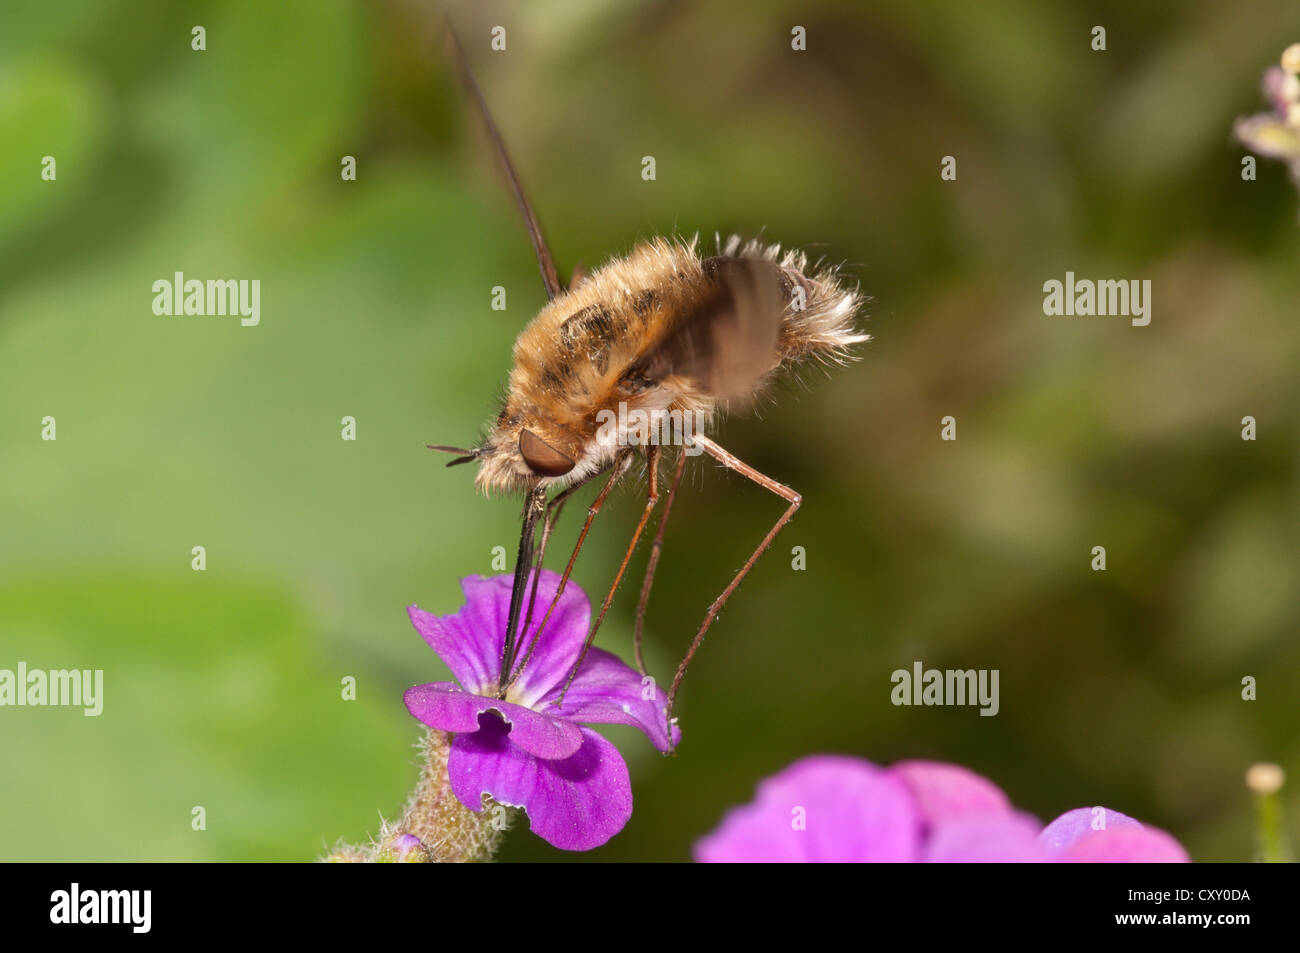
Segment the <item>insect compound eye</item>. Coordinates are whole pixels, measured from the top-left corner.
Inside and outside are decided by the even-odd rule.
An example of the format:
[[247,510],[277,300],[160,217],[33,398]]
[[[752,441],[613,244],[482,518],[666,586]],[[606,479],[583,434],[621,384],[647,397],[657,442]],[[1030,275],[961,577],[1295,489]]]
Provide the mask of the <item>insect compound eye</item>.
[[572,470],[576,465],[575,461],[550,445],[529,430],[523,429],[520,434],[519,443],[519,450],[526,464],[538,475],[550,477],[562,476]]

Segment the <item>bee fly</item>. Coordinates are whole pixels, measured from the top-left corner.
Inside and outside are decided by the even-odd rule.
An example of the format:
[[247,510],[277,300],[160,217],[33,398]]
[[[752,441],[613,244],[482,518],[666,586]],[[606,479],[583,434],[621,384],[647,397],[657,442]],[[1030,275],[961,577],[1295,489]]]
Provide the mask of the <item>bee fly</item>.
[[[669,516],[688,458],[702,452],[780,497],[787,508],[709,608],[673,678],[667,697],[667,722],[687,667],[722,607],[802,503],[799,493],[749,466],[701,432],[682,425],[746,407],[777,375],[802,362],[845,363],[851,346],[870,339],[853,328],[861,297],[830,269],[810,268],[803,253],[732,236],[712,256],[702,257],[695,241],[654,238],[565,286],[456,35],[448,23],[451,52],[513,191],[534,249],[549,302],[517,338],[505,404],[479,445],[471,449],[429,445],[431,449],[460,454],[449,465],[477,463],[476,485],[482,492],[522,493],[525,503],[499,681],[502,698],[527,665],[532,649],[518,643],[530,627],[545,548],[565,501],[588,482],[609,474],[590,506],[555,596],[538,625],[540,634],[566,585],[595,516],[637,457],[645,461],[647,501],[612,583],[565,686],[572,682],[611,604],[642,533],[662,496],[665,506],[654,537],[635,616],[634,643],[638,668],[646,673],[641,645],[646,607]],[[660,493],[659,468],[662,442],[630,421],[670,420],[667,432],[681,446],[665,493]]]

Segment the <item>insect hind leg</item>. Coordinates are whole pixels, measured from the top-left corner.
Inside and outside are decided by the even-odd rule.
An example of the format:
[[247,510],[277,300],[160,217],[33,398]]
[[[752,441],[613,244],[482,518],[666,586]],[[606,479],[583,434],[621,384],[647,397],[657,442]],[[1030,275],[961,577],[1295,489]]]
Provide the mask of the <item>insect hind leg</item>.
[[646,567],[636,610],[634,629],[634,655],[640,675],[646,675],[646,667],[643,652],[643,637],[646,612],[655,574],[661,553],[667,524],[684,471],[688,457],[684,448],[679,453],[671,483],[665,495],[664,509],[657,528]]
[[645,527],[659,499],[658,482],[658,463],[661,449],[656,445],[651,445],[647,452],[647,500],[641,517],[634,531],[626,551],[596,618],[590,627],[581,650],[569,673],[556,707],[562,707],[564,699],[593,643],[614,598]]
[[788,506],[728,585],[709,607],[701,625],[676,671],[668,694],[665,712],[666,725],[671,739],[672,713],[677,694],[688,667],[709,629],[724,605],[772,542],[777,534],[792,518],[801,505],[802,499],[799,493],[751,467],[704,435],[696,434],[694,438],[695,444],[728,468],[735,471],[787,501]]

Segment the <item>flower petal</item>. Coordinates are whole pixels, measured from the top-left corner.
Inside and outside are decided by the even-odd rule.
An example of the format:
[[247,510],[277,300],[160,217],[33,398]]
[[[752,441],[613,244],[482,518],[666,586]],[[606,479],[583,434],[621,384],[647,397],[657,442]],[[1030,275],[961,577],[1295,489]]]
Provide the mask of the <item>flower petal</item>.
[[955,817],[936,826],[926,844],[925,861],[932,863],[1022,863],[1045,862],[1053,859],[1050,851],[1038,839],[1038,822],[1028,815],[1008,812],[1000,814],[985,813]]
[[1007,796],[989,780],[963,767],[953,764],[919,760],[895,762],[887,771],[902,780],[914,797],[926,828],[931,829],[955,819],[983,815],[1008,815],[1013,810]]
[[698,862],[914,862],[918,850],[920,819],[905,785],[897,778],[867,761],[841,756],[815,756],[798,761],[780,773],[761,782],[754,803],[730,810],[717,829],[695,844],[694,855]]
[[1285,160],[1294,160],[1300,157],[1300,130],[1269,114],[1259,114],[1254,116],[1238,118],[1234,124],[1234,132],[1239,141],[1251,151],[1266,157]]
[[404,700],[410,713],[430,727],[459,734],[477,732],[480,728],[479,714],[489,711],[496,712],[507,725],[511,742],[535,757],[552,760],[567,758],[577,752],[584,742],[580,727],[560,719],[546,716],[514,704],[465,692],[450,681],[413,686],[405,692]]
[[[413,605],[407,611],[417,630],[465,689],[474,694],[494,695],[499,681],[513,580],[511,574],[491,577],[470,576],[461,580],[466,602],[455,615],[435,616]],[[585,639],[591,610],[584,590],[570,580],[554,610],[525,673],[511,692],[511,699],[529,708],[558,681],[566,677]],[[557,589],[560,575],[544,569],[539,580],[532,623],[520,644],[518,659],[528,649]]]
[[566,695],[561,708],[552,707],[558,702],[563,689],[563,680],[536,705],[536,709],[554,717],[585,724],[625,724],[641,729],[660,751],[669,751],[680,741],[681,731],[674,723],[670,745],[666,722],[666,693],[656,686],[650,699],[643,698],[643,676],[611,653],[592,647]]
[[[457,614],[439,617],[411,605],[407,611],[413,625],[461,685],[470,692],[487,694],[496,687],[500,673],[501,640],[497,639],[494,644],[490,633],[477,628],[466,617],[466,606]],[[470,580],[463,580],[463,587]]]
[[1100,807],[1073,809],[1062,814],[1046,826],[1039,835],[1040,841],[1050,848],[1056,850],[1066,849],[1081,838],[1092,833],[1120,827],[1142,827],[1138,821],[1117,811],[1113,811]]
[[[530,708],[536,708],[541,699],[554,689],[562,686],[577,659],[588,633],[590,618],[590,608],[586,593],[570,579],[549,619],[523,672],[510,691],[512,699]],[[553,571],[543,570],[538,583],[533,615],[525,635],[520,641],[517,659],[522,661],[537,637],[537,631],[556,592],[561,577]],[[509,576],[501,576],[492,581],[498,583],[505,600],[500,602],[502,619],[507,615],[512,582]]]
[[1065,862],[1188,862],[1188,855],[1178,842],[1164,831],[1143,825],[1133,818],[1116,811],[1096,807],[1075,809],[1064,813],[1049,824],[1039,835],[1040,842],[1058,853],[1058,859]]
[[496,715],[481,715],[477,732],[455,735],[447,767],[453,792],[465,806],[476,813],[482,810],[482,794],[489,794],[500,803],[525,808],[532,831],[557,848],[568,850],[588,850],[603,844],[624,827],[632,812],[632,797],[627,767],[616,748],[594,731],[581,727],[582,745],[571,757],[559,760],[539,760],[511,742],[514,735]]
[[1274,115],[1279,119],[1286,120],[1291,102],[1288,87],[1296,81],[1288,82],[1288,74],[1279,66],[1271,66],[1265,72],[1262,83],[1263,90],[1273,109]]
[[1183,847],[1170,835],[1156,828],[1140,826],[1115,828],[1091,833],[1081,838],[1064,851],[1059,860],[1072,863],[1189,863],[1190,859]]

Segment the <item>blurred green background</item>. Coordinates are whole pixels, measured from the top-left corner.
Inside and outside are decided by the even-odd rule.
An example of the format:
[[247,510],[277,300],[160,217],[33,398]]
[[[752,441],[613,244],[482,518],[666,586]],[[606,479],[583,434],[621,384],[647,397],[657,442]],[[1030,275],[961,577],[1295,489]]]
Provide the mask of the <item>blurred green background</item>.
[[[626,251],[637,238],[738,230],[842,260],[873,300],[860,364],[790,385],[756,418],[729,420],[719,438],[742,458],[804,493],[804,507],[719,620],[687,680],[680,710],[685,741],[674,758],[627,729],[609,734],[621,745],[634,775],[635,816],[609,846],[577,858],[557,852],[521,829],[510,836],[502,859],[683,859],[729,806],[750,799],[756,781],[806,754],[836,751],[877,761],[924,757],[963,763],[995,779],[1018,805],[1047,819],[1065,809],[1103,803],[1172,831],[1198,860],[1250,859],[1254,852],[1244,772],[1253,761],[1274,759],[1300,781],[1299,200],[1284,167],[1260,160],[1258,181],[1240,177],[1242,151],[1229,138],[1233,118],[1262,110],[1260,74],[1300,32],[1294,3],[701,3],[618,0],[453,7],[476,70],[565,269]],[[404,606],[451,613],[460,605],[458,577],[491,572],[491,547],[514,547],[519,505],[478,497],[467,469],[444,470],[424,442],[466,443],[495,411],[514,336],[545,299],[526,237],[437,39],[435,6],[419,2],[7,2],[0,8],[0,666],[105,669],[105,710],[0,709],[0,859],[304,860],[395,815],[414,780],[417,726],[399,695],[408,685],[446,676],[407,621]],[[674,511],[650,613],[651,667],[666,678],[709,602],[781,510],[777,500],[739,478],[698,465]],[[980,718],[974,708],[894,708],[889,673],[919,660],[933,667],[1001,670],[1001,714]],[[260,278],[262,324],[153,314],[151,282],[182,270],[187,276]],[[1153,322],[1135,329],[1124,319],[1042,315],[1042,282],[1078,275],[1153,281]],[[603,514],[576,577],[590,592],[603,591],[641,504],[634,489]],[[600,642],[626,655],[643,549]],[[1300,782],[1284,791],[1293,843],[1300,827]],[[508,53],[492,53],[487,31],[507,26]],[[958,441],[939,440],[940,417],[958,419]],[[1090,571],[1093,545],[1106,545],[1109,570]],[[357,157],[358,180],[340,180],[340,157]],[[804,25],[808,52],[790,51],[790,28]],[[958,159],[958,181],[939,179],[940,158]],[[1241,417],[1258,419],[1259,440],[1240,440]],[[1259,678],[1259,700],[1240,699],[1243,676]],[[655,155],[658,181],[642,182],[642,155]],[[490,288],[508,289],[506,312],[490,310]],[[191,571],[191,547],[207,547],[207,571]],[[357,418],[357,441],[340,440],[340,418]],[[41,440],[41,418],[57,417],[57,442]],[[807,548],[807,571],[791,571],[792,546]],[[207,830],[190,830],[191,807],[207,808]],[[57,158],[56,182],[40,178],[41,156]],[[1107,27],[1107,51],[1090,48],[1092,26]],[[205,52],[190,50],[190,27],[208,31]],[[358,699],[340,700],[340,679],[355,676]],[[553,554],[576,533],[567,518]]]

